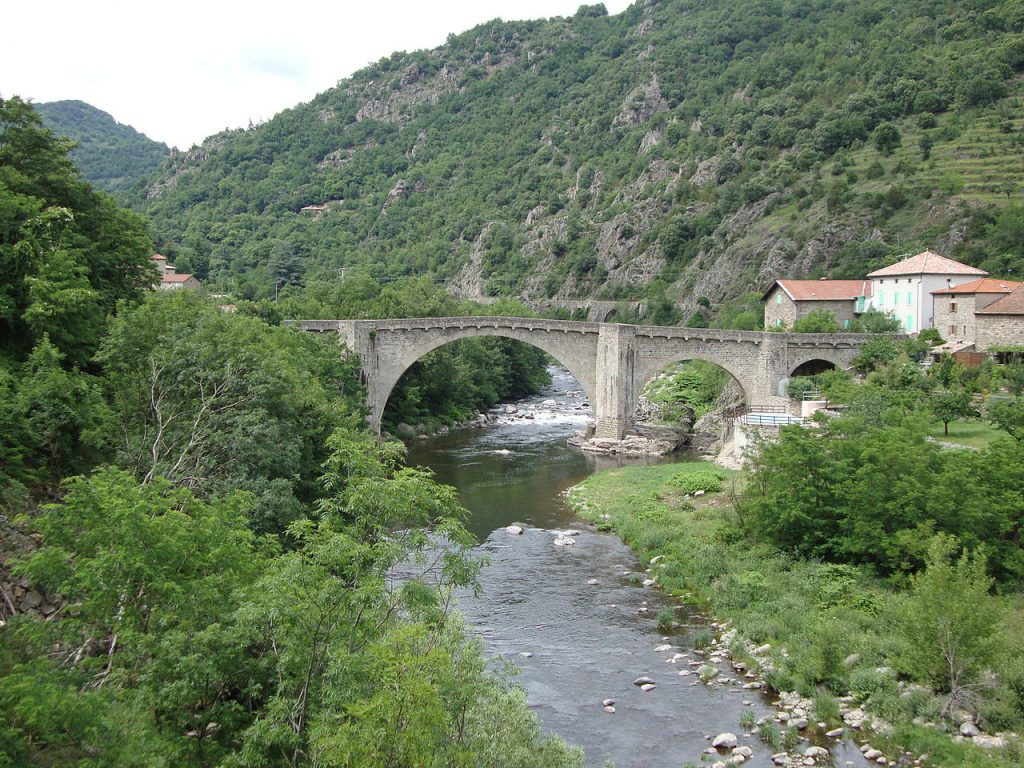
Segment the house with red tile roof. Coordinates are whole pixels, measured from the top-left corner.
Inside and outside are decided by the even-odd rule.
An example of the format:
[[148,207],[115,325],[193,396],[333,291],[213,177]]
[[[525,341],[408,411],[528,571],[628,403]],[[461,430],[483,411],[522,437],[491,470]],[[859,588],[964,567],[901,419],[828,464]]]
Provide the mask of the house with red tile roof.
[[933,292],[958,286],[988,275],[986,271],[958,262],[930,251],[925,251],[897,263],[875,271],[867,275],[873,285],[869,307],[893,314],[907,333],[916,333],[925,328],[936,327],[934,309]]
[[858,314],[863,311],[872,287],[870,281],[864,280],[777,280],[764,294],[762,299],[765,303],[765,329],[780,329],[792,328],[796,320],[816,310],[823,310],[833,313],[841,328],[849,328]]
[[976,313],[982,310],[1020,287],[1022,283],[985,277],[970,281],[959,285],[932,291],[934,319],[934,326],[946,341],[959,345],[966,344],[973,345],[976,340]]
[[161,281],[155,286],[162,290],[176,290],[180,289],[201,290],[203,284],[191,273],[177,273],[175,267],[167,263],[167,258],[159,254],[155,254],[151,257]]
[[1019,285],[1013,291],[997,299],[986,306],[976,311],[976,329],[975,346],[978,351],[999,353],[1013,347],[1024,348],[1024,285]]

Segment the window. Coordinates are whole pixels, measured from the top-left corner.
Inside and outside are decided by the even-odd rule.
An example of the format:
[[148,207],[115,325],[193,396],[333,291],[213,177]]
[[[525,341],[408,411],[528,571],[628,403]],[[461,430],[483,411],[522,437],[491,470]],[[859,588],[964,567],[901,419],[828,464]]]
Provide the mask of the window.
[[844,330],[848,330],[850,327],[850,319],[848,318],[843,320],[843,326]]
[[783,298],[780,292],[776,296],[776,304],[781,304],[783,299]]
[[913,295],[911,291],[908,291],[906,295],[906,299],[908,306],[913,304]]
[[777,318],[775,321],[775,327],[777,328],[781,328],[782,326],[782,322],[781,318]]
[[883,307],[884,303],[884,293],[880,290],[878,294],[878,305]]
[[955,324],[951,324],[949,328],[949,334],[951,338],[956,336],[956,326]]
[[913,315],[906,315],[905,326],[907,331],[909,332],[913,330]]
[[899,302],[899,295],[898,291],[894,291],[894,306],[898,306]]
[[863,313],[865,310],[865,303],[866,297],[862,296],[858,296],[856,302],[856,313]]
[[955,301],[951,301],[950,304],[950,313],[956,313],[957,311],[957,302]]

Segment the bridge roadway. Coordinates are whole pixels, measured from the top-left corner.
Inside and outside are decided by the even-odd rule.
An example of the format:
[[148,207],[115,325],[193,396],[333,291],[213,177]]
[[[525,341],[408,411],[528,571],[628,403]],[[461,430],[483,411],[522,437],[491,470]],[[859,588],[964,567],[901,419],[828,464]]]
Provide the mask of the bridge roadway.
[[337,334],[340,342],[360,357],[371,427],[379,433],[382,414],[393,387],[411,364],[433,349],[462,338],[500,336],[522,341],[546,351],[576,377],[594,406],[597,437],[621,439],[632,423],[637,398],[646,383],[667,365],[684,360],[704,360],[721,366],[737,380],[749,405],[781,402],[778,386],[799,367],[812,361],[824,361],[842,369],[849,367],[855,355],[870,336],[862,334],[801,334],[666,327],[528,318],[483,316],[376,320],[306,320],[289,323],[308,332]]

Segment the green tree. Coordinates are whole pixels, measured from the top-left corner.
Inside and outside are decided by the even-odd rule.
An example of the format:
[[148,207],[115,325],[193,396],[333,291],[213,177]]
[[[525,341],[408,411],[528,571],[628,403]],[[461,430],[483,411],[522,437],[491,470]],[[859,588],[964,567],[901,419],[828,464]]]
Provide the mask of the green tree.
[[867,340],[853,360],[852,365],[859,373],[868,373],[875,370],[884,365],[890,363],[896,359],[899,353],[899,347],[894,339],[876,335]]
[[957,547],[956,540],[948,536],[935,536],[930,543],[925,569],[911,578],[911,593],[900,614],[900,624],[905,641],[900,659],[904,670],[918,680],[934,685],[948,695],[943,715],[959,707],[971,710],[977,694],[971,689],[981,672],[1000,650],[1000,608],[989,593],[992,583],[986,572],[986,557],[980,552],[964,552],[953,564],[952,560]]
[[153,282],[152,249],[141,217],[117,207],[108,196],[95,192],[79,178],[67,157],[69,144],[51,135],[30,105],[16,97],[0,101],[0,352],[22,360],[45,333],[67,358],[67,364],[85,366],[102,336],[105,320],[120,300],[136,301]]
[[810,312],[794,321],[792,331],[796,333],[837,333],[839,330],[839,325],[833,312],[827,310],[817,309]]
[[328,434],[360,410],[364,395],[357,381],[358,362],[322,339],[289,328],[271,327],[254,318],[219,311],[211,302],[187,292],[153,294],[144,304],[117,317],[97,357],[105,369],[104,384],[119,420],[116,432],[116,460],[145,483],[160,475],[207,498],[241,487],[257,495],[253,522],[258,530],[282,532],[292,520],[304,516],[303,505],[319,497],[318,480]]
[[1024,398],[1017,397],[1012,400],[993,403],[988,408],[987,415],[990,421],[1018,441],[1024,440]]
[[891,333],[898,333],[903,330],[899,321],[892,312],[885,312],[872,308],[861,314],[855,321],[852,328],[853,332],[878,334]]
[[997,381],[1006,389],[1008,393],[1015,397],[1019,397],[1024,394],[1024,363],[1017,361],[1013,361],[997,367]]
[[104,401],[99,384],[95,378],[82,373],[75,368],[69,371],[62,366],[63,356],[45,335],[24,364],[20,381],[11,403],[22,420],[23,445],[28,451],[29,460],[37,470],[39,479],[60,480],[65,474],[85,471],[102,457],[108,444],[111,415]]
[[873,134],[873,141],[876,148],[882,155],[889,156],[902,144],[902,136],[898,128],[891,123],[886,122],[877,126]]
[[935,416],[944,423],[944,435],[948,435],[948,425],[951,421],[980,416],[980,412],[974,406],[970,393],[962,390],[942,391],[932,394],[929,403],[929,408]]

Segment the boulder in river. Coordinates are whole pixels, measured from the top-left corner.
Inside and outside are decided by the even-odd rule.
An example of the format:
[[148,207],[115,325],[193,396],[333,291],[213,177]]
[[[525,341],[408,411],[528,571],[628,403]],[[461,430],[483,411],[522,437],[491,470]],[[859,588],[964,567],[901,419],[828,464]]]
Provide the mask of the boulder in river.
[[645,676],[641,676],[634,680],[633,683],[636,686],[641,687],[648,684],[654,684],[655,682],[652,678]]
[[553,541],[555,546],[563,547],[575,545],[575,540],[571,537],[560,535]]
[[505,531],[510,534],[516,535],[520,535],[524,533],[524,530],[521,526],[513,524],[505,527]]
[[712,746],[719,749],[731,749],[737,746],[738,740],[735,734],[728,732],[724,732],[717,735],[712,741]]

